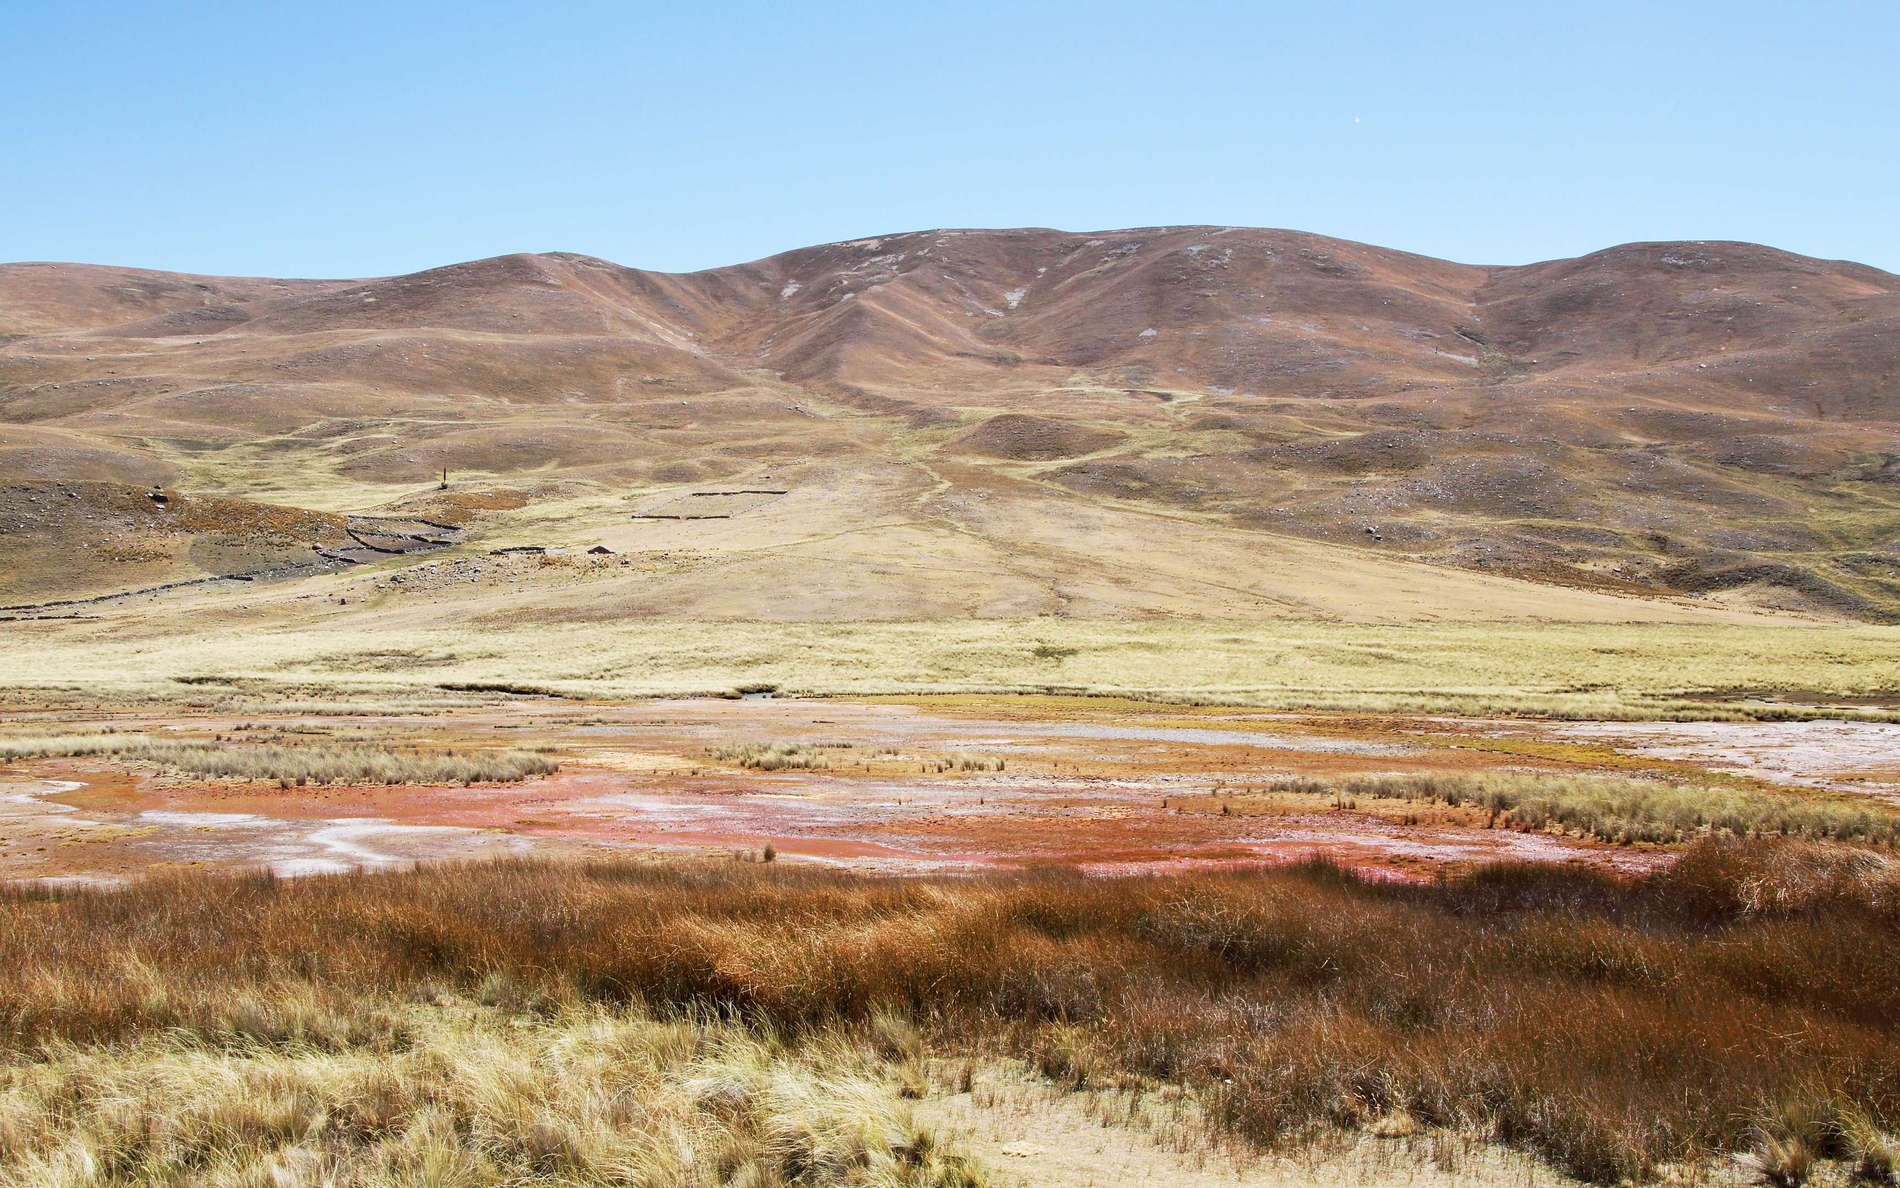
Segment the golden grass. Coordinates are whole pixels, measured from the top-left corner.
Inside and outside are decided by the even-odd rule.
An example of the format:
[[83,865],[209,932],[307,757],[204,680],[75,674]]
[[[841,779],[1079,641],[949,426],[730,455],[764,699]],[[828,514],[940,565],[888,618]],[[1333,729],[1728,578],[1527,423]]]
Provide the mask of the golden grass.
[[926,771],[943,772],[1003,772],[1007,766],[1006,760],[1000,756],[963,753],[956,753],[931,757],[924,762],[923,766]]
[[1287,709],[1542,715],[1596,720],[1827,717],[1895,718],[1888,707],[1817,708],[1808,702],[1842,699],[1900,700],[1900,629],[1863,626],[1714,626],[1453,623],[1383,626],[1315,622],[974,620],[924,623],[788,623],[657,621],[452,628],[385,627],[374,631],[379,650],[429,657],[427,664],[381,672],[338,671],[334,658],[362,650],[363,626],[323,626],[194,635],[116,633],[109,639],[83,624],[9,623],[9,646],[0,658],[0,688],[78,698],[243,699],[247,708],[272,697],[399,707],[486,700],[510,691],[590,698],[726,693],[743,686],[774,687],[788,694],[1079,693]]
[[1274,786],[1274,790],[1312,792],[1333,788],[1350,795],[1475,806],[1487,811],[1493,824],[1567,832],[1611,842],[1677,843],[1709,832],[1745,837],[1775,835],[1895,845],[1900,842],[1900,815],[1863,799],[1830,798],[1820,793],[1788,794],[1741,786],[1698,784],[1692,786],[1609,776],[1560,776],[1507,773],[1433,773],[1427,774],[1353,777],[1332,785],[1310,780]]
[[894,1092],[887,1063],[862,1046],[836,1038],[788,1046],[763,1033],[712,1020],[656,1019],[636,1009],[576,1005],[541,1013],[501,1011],[454,999],[426,1005],[387,1004],[375,1026],[403,1038],[390,1046],[243,1039],[215,1042],[184,1032],[152,1034],[114,1045],[54,1045],[37,1058],[8,1061],[0,1097],[0,1174],[8,1184],[46,1186],[183,1184],[219,1186],[351,1184],[361,1186],[575,1184],[695,1188],[807,1184],[896,1188],[981,1188],[982,1172],[915,1123]]
[[520,750],[461,752],[450,750],[428,751],[329,739],[294,744],[156,739],[136,734],[100,733],[75,735],[0,738],[0,762],[49,757],[104,756],[152,763],[170,770],[225,779],[328,784],[332,783],[437,785],[519,781],[558,771],[558,763],[541,754]]
[[712,749],[709,754],[715,760],[737,766],[768,771],[786,769],[821,770],[832,767],[831,757],[821,752],[849,748],[850,744],[810,744],[798,742],[774,742],[770,743],[739,743],[722,745]]

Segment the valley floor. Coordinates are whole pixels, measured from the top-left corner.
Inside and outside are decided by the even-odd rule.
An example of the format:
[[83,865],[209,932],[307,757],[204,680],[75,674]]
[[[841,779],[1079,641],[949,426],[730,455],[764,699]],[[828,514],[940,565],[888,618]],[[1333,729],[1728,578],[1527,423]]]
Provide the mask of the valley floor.
[[[1516,666],[1482,697],[1544,698],[1561,716],[1452,715],[1455,627],[1381,636],[1319,624],[1222,644],[1207,625],[1180,629],[1204,665],[1269,654],[1440,680],[1433,712],[1304,709],[1044,693],[787,696],[763,650],[735,657],[726,696],[637,698],[480,678],[484,646],[409,638],[388,650],[301,638],[125,647],[137,679],[113,679],[83,647],[59,681],[49,654],[7,657],[0,766],[0,1185],[703,1185],[707,1188],[1081,1188],[1138,1181],[1185,1186],[1744,1184],[1797,1167],[1814,1184],[1878,1177],[1900,1151],[1900,1003],[1892,1002],[1900,837],[1900,727],[1874,629],[1731,629],[1704,667],[1726,673],[1727,695],[1667,678],[1708,639],[1545,627],[1541,654],[1495,640],[1470,663]],[[1099,624],[1035,642],[935,627],[914,662],[1123,663],[1152,645]],[[1542,682],[1572,661],[1649,675],[1615,699]],[[605,646],[637,639],[685,671],[692,642],[627,629]],[[822,638],[895,657],[903,628]],[[1775,666],[1799,661],[1809,683],[1768,693]],[[550,675],[580,660],[553,641],[536,659]]]
[[[1388,878],[1425,879],[1442,867],[1506,860],[1573,862],[1635,872],[1667,859],[1685,804],[1744,806],[1753,813],[1834,813],[1833,833],[1862,818],[1878,827],[1900,809],[1900,724],[1874,721],[1611,723],[1289,714],[1095,699],[955,697],[917,699],[682,699],[593,704],[529,697],[435,711],[331,714],[289,703],[277,712],[134,708],[107,713],[44,709],[14,714],[0,736],[0,756],[19,756],[0,773],[0,876],[98,884],[179,868],[269,869],[283,876],[399,866],[417,860],[521,855],[734,854],[896,873],[997,871],[1060,867],[1101,874],[1236,868],[1321,857]],[[245,780],[215,774],[232,757],[309,764],[371,752],[420,761],[442,756],[536,755],[554,773],[515,782],[394,775],[309,777],[319,766]],[[1577,806],[1633,791],[1641,801],[1587,821]]]

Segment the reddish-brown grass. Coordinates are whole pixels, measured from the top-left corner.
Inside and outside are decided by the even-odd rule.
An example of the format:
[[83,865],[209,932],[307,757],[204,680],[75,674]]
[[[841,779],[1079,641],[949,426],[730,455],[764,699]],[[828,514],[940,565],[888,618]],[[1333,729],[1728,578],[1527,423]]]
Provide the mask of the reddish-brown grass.
[[908,1016],[939,1050],[1015,1053],[1077,1086],[1156,1078],[1192,1086],[1219,1127],[1264,1145],[1404,1111],[1424,1122],[1479,1129],[1590,1179],[1642,1176],[1661,1163],[1747,1149],[1787,1103],[1891,1131],[1900,1102],[1900,869],[1869,851],[1791,843],[1702,842],[1670,869],[1631,879],[1565,866],[1496,865],[1428,887],[1366,882],[1324,864],[1254,873],[1117,880],[1054,876],[969,880],[875,879],[748,864],[717,866],[498,864],[297,880],[195,876],[145,883],[123,892],[15,893],[0,899],[0,1039],[23,1057],[65,1041],[92,1045],[174,1027],[230,1040],[399,1048],[410,1040],[375,1005],[454,991],[511,1011],[539,1012],[579,1000],[712,1012],[794,1035]]

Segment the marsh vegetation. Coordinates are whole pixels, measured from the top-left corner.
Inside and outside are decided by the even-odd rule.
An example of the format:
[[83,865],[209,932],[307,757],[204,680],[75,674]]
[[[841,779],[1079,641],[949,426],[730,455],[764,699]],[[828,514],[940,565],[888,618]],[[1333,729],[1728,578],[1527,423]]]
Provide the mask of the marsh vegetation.
[[1900,843],[1900,815],[1868,798],[1777,790],[1717,782],[1676,783],[1611,775],[1573,775],[1502,772],[1472,773],[1435,772],[1278,781],[1268,786],[1269,792],[1330,795],[1339,806],[1381,799],[1477,807],[1485,812],[1488,826],[1560,831],[1612,843],[1677,843],[1710,833],[1744,837],[1779,836],[1855,841],[1890,846]]
[[741,742],[714,747],[709,753],[717,761],[741,767],[769,771],[786,769],[823,770],[833,766],[833,755],[826,753],[850,749],[850,744],[835,744],[788,742],[757,743]]
[[0,762],[40,758],[97,756],[151,763],[166,770],[219,779],[329,784],[440,785],[519,781],[555,772],[560,765],[545,754],[524,750],[463,750],[392,743],[372,743],[323,737],[293,743],[228,740],[160,739],[141,734],[103,732],[90,734],[0,738]]

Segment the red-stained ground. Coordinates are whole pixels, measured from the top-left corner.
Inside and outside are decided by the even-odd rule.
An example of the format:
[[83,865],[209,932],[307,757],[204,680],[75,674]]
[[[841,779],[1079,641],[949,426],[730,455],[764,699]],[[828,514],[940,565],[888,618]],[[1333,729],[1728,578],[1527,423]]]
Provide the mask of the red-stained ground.
[[[549,746],[563,765],[556,775],[527,783],[469,787],[313,786],[211,782],[96,759],[31,761],[0,772],[0,877],[107,880],[184,865],[272,869],[292,875],[511,853],[604,854],[714,849],[756,859],[768,844],[783,858],[897,872],[1065,866],[1096,873],[1152,872],[1285,862],[1320,856],[1396,878],[1427,877],[1439,866],[1510,858],[1637,867],[1665,860],[1668,851],[1490,828],[1475,810],[1394,802],[1336,803],[1324,794],[1268,792],[1268,785],[1288,777],[1505,768],[1576,770],[1627,758],[1607,744],[1514,749],[1505,739],[1528,731],[1434,721],[1320,718],[1065,699],[960,698],[900,701],[656,701],[614,706],[539,702],[437,716],[284,722],[432,747]],[[826,769],[757,771],[714,760],[718,745],[772,742],[817,744]],[[180,737],[232,733],[239,724],[219,718],[119,719],[112,726]],[[939,770],[943,757],[1002,759],[1003,771]]]

